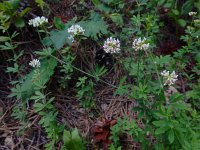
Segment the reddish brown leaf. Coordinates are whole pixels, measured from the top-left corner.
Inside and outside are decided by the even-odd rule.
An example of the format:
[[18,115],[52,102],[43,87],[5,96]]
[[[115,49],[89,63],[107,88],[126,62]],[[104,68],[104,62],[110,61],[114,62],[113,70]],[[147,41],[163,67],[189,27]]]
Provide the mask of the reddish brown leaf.
[[100,122],[99,120],[98,122],[94,127],[93,129],[92,127],[93,136],[94,134],[94,139],[95,143],[98,143],[103,146],[103,149],[106,150],[108,149],[108,145],[113,142],[110,140],[109,139],[109,138],[111,134],[111,132],[110,134],[111,130],[110,128],[114,125],[115,125],[117,121],[115,120],[117,119],[109,120],[105,119],[107,118],[102,118]]

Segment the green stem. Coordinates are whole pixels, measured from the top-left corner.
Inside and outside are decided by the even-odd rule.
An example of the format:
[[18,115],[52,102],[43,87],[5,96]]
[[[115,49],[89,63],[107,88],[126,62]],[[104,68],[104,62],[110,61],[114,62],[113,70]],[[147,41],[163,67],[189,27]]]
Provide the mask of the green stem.
[[160,76],[158,69],[158,68],[154,59],[151,52],[149,53],[150,55],[150,57],[154,65],[156,72],[156,73],[158,77],[158,79],[160,83],[162,88],[163,88],[163,87]]
[[[13,45],[11,37],[8,31],[7,32],[7,33],[9,37],[9,41],[12,46],[13,47]],[[14,47],[13,49],[12,47],[12,52],[14,56],[15,54]]]
[[38,30],[38,28],[36,29],[41,43],[42,43],[43,47],[45,48],[47,47],[43,44],[42,39]]
[[140,70],[140,61],[141,55],[141,51],[139,50],[138,64],[137,69],[137,80],[139,86],[139,82]]
[[[154,64],[154,65],[158,79],[159,82],[161,86],[161,90],[163,95],[164,95],[164,88],[160,77],[160,73],[159,73],[157,65],[154,59],[151,51],[150,50],[149,54],[153,64]],[[164,98],[165,100],[165,97]]]
[[[86,74],[86,75],[95,79],[96,79],[98,78],[94,76],[93,75],[86,72],[72,65],[71,66],[72,68],[84,74]],[[114,88],[118,88],[118,87],[105,81],[101,79],[98,79],[100,81]],[[68,65],[66,62],[52,55],[50,56],[52,57],[58,61],[62,64],[67,64]]]

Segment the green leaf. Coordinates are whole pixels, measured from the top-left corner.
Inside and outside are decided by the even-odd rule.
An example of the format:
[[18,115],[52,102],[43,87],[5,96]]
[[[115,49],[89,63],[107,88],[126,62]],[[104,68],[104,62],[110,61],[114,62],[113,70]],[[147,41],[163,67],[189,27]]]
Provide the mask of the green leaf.
[[44,38],[42,42],[44,42],[42,43],[48,46],[53,45],[56,49],[60,49],[66,44],[67,44],[71,45],[72,43],[72,41],[68,38],[70,35],[67,30],[68,30],[68,29],[71,25],[75,23],[76,18],[73,19],[66,24],[65,23],[65,27],[64,29],[59,31],[57,30],[55,30],[51,31],[50,36],[51,37]]
[[15,31],[16,32],[13,32],[12,36],[11,34],[11,39],[12,39],[18,35],[19,35],[19,33]]
[[24,20],[21,18],[17,18],[15,22],[15,26],[21,28],[25,26]]
[[35,112],[38,112],[42,110],[43,108],[44,110],[45,105],[41,103],[36,103],[35,102],[34,107]]
[[189,13],[192,9],[193,8],[194,2],[193,0],[189,0],[185,2],[182,7],[181,12],[182,15],[188,14],[188,11]]
[[85,36],[90,37],[96,40],[104,34],[108,34],[107,25],[102,18],[102,16],[101,15],[97,13],[93,13],[91,17],[90,16],[90,20],[85,21],[81,21],[77,23],[82,26],[85,30]]
[[54,17],[54,21],[53,21],[55,26],[56,26],[57,29],[62,30],[66,27],[65,26],[61,19],[57,17]]
[[171,103],[174,103],[178,101],[183,100],[183,94],[177,93],[175,93],[171,95],[170,100]]
[[69,131],[65,130],[64,129],[63,136],[63,141],[65,145],[66,143],[67,145],[68,141],[70,141],[71,137],[71,135]]
[[53,42],[53,46],[54,45],[56,49],[61,49],[67,42],[69,45],[70,41],[68,38],[70,36],[68,32],[67,33],[67,29],[60,31],[55,31],[55,30],[50,33],[51,36],[50,37],[51,42]]
[[47,47],[49,48],[44,49],[41,51],[37,51],[34,53],[40,56],[46,57],[51,56],[51,54],[56,50],[51,48],[51,47]]
[[169,55],[164,55],[166,56],[159,55],[161,56],[156,56],[154,59],[157,65],[161,66],[161,67],[167,64],[172,61],[173,61],[172,57]]
[[164,4],[165,0],[159,0],[157,3],[158,6],[160,6]]
[[186,21],[182,19],[178,19],[178,23],[181,27],[185,27],[186,25]]
[[200,11],[200,6],[199,8],[200,4],[200,1],[199,0],[195,2],[194,3],[194,7],[196,7],[198,11],[199,13]]
[[128,95],[130,91],[128,89],[129,87],[130,86],[123,83],[126,81],[126,77],[122,77],[124,78],[120,79],[120,83],[117,89],[114,93],[114,96],[118,95],[123,96],[124,95]]
[[172,4],[174,3],[167,1],[164,5],[163,7],[168,8],[172,7]]
[[19,7],[20,0],[7,0],[9,1],[4,1],[3,5],[4,5],[6,10],[10,9],[15,10]]
[[161,112],[156,112],[156,110],[153,114],[157,117],[161,117],[162,118],[166,116]]
[[156,128],[155,134],[157,135],[165,133],[169,128],[170,127],[165,126],[157,129]]
[[174,132],[172,128],[169,132],[168,137],[168,139],[171,145],[174,141]]
[[45,3],[43,0],[35,0],[35,4],[36,2],[38,6],[42,8],[44,7]]
[[6,72],[10,72],[15,73],[19,72],[19,67],[17,63],[14,63],[14,67],[7,67],[7,68]]
[[81,137],[80,137],[77,129],[75,128],[71,133],[68,131],[64,130],[63,139],[64,144],[67,150],[85,150],[85,148],[82,142],[82,141]]
[[9,37],[5,36],[0,36],[0,42],[10,41],[9,40],[11,39]]
[[166,125],[166,121],[164,120],[158,120],[160,121],[155,121],[151,122],[154,123],[152,124],[158,127],[161,127]]
[[77,128],[75,128],[72,132],[72,139],[76,144],[75,145],[77,149],[77,150],[83,147],[81,137],[79,135]]
[[173,9],[171,10],[174,15],[178,16],[180,14],[178,10],[177,9]]
[[184,103],[176,103],[172,105],[177,109],[184,110],[189,110],[189,107]]
[[95,7],[101,11],[106,12],[110,12],[111,10],[111,8],[106,5],[98,0],[92,0],[93,3]]
[[16,48],[18,46],[16,45],[12,45],[12,43],[6,42],[5,41],[4,45],[2,45],[4,44],[0,45],[0,50],[12,50]]
[[22,17],[32,9],[30,7],[26,7],[25,9],[20,12],[19,16]]
[[21,93],[22,93],[21,90],[21,88],[19,84],[17,84],[16,87],[11,89],[11,94],[7,97],[16,97],[18,101],[22,96]]
[[54,99],[54,98],[53,96],[50,100],[49,99],[47,103],[41,103],[37,102],[34,104],[34,108],[36,112],[39,112],[45,108],[48,108],[48,106],[52,106],[51,103]]
[[[42,61],[41,62],[41,67],[39,68],[40,74],[40,75],[37,80],[41,81],[41,82],[44,86],[48,81],[54,72],[54,70],[57,65],[57,61],[53,58],[47,58]],[[21,88],[21,97],[23,100],[27,100],[26,99],[31,97],[35,92],[36,85],[32,83],[34,82],[33,81],[32,78],[34,74],[34,69],[32,72],[28,74],[26,80],[22,83]]]
[[99,65],[95,66],[94,70],[90,71],[90,75],[91,73],[94,77],[95,75],[96,80],[99,81],[100,77],[104,75],[107,71],[107,70],[104,66],[100,67],[98,66]]
[[97,6],[102,3],[98,0],[92,0],[92,3],[96,6]]
[[36,91],[34,96],[33,96],[29,99],[34,100],[38,100],[45,99],[45,95],[40,92],[41,91]]
[[117,23],[115,24],[121,27],[123,26],[123,19],[121,14],[117,13],[114,13],[110,15],[110,17],[114,23]]
[[155,146],[155,150],[166,150],[164,144],[162,143],[155,143],[154,148]]

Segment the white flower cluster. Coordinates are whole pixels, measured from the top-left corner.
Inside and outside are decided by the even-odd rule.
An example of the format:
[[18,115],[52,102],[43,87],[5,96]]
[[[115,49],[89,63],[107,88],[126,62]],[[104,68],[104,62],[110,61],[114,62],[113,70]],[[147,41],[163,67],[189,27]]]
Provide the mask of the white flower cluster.
[[200,23],[200,19],[196,19],[195,18],[194,23],[199,24]]
[[190,16],[194,16],[198,13],[196,12],[189,12],[188,15]]
[[104,43],[103,47],[105,52],[108,53],[119,53],[120,49],[120,41],[119,40],[112,37],[108,38],[107,39]]
[[135,39],[133,42],[133,46],[132,44],[133,49],[135,49],[135,51],[141,50],[145,50],[144,51],[148,49],[149,47],[149,42],[148,44],[146,38],[140,39],[142,38],[137,38],[139,39]]
[[169,85],[170,86],[175,83],[178,79],[178,74],[177,76],[174,70],[170,75],[170,72],[165,70],[161,72],[161,74],[163,77],[164,81],[164,85]]
[[34,60],[30,61],[29,65],[33,67],[34,68],[39,68],[40,66],[40,61],[37,59],[32,59]]
[[44,23],[48,23],[48,19],[43,16],[41,17],[39,16],[33,19],[30,19],[28,23],[30,25],[34,27],[38,27],[44,24]]
[[74,25],[73,25],[69,28],[68,29],[68,33],[70,33],[70,35],[69,39],[73,40],[71,41],[73,42],[74,41],[74,37],[78,35],[84,35],[85,29],[83,29],[80,25],[76,24]]
[[80,25],[76,24],[74,25],[72,25],[68,30],[68,31],[70,34],[75,36],[76,35],[83,35],[85,31]]

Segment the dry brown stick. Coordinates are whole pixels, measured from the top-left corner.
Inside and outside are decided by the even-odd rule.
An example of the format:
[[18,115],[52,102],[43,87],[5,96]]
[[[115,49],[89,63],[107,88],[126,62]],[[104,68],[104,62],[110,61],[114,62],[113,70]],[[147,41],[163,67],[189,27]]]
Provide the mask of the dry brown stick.
[[27,138],[25,139],[31,142],[28,147],[28,150],[30,150],[31,147],[34,142],[35,138],[35,136],[33,136],[32,140],[31,140]]
[[36,144],[36,147],[38,147],[41,134],[41,130],[38,130],[38,136]]

